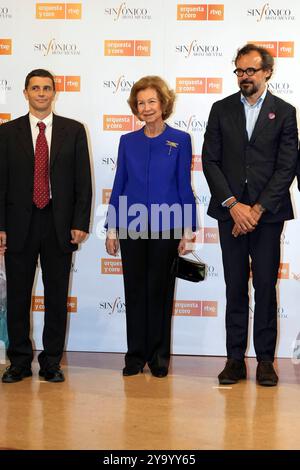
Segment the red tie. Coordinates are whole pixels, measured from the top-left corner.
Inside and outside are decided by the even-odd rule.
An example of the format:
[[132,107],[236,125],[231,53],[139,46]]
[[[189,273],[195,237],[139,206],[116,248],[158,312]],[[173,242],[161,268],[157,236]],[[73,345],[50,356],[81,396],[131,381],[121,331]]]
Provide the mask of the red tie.
[[41,209],[45,207],[49,202],[50,198],[49,181],[49,157],[48,146],[45,134],[46,125],[42,122],[38,122],[39,132],[36,143],[35,152],[34,179],[34,188],[33,201],[36,206]]

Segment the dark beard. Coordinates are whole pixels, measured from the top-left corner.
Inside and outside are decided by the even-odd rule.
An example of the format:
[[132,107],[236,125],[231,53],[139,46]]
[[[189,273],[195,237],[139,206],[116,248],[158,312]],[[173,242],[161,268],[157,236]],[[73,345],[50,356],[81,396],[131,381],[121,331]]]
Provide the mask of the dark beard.
[[[249,97],[253,95],[258,92],[258,87],[256,86],[251,82],[246,82],[244,81],[240,83],[240,89],[244,97]],[[250,85],[246,87],[246,88],[242,85],[246,84]]]

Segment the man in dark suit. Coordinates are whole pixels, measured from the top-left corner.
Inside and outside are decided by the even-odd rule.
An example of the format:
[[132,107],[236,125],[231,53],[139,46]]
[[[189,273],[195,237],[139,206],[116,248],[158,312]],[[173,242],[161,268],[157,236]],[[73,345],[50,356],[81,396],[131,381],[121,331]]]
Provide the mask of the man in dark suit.
[[86,134],[83,125],[76,121],[58,116],[52,113],[52,103],[55,97],[55,85],[53,76],[47,70],[39,69],[30,72],[26,78],[24,94],[29,104],[29,114],[2,125],[0,129],[0,245],[5,253],[7,284],[7,317],[9,341],[8,356],[12,365],[3,373],[2,381],[6,383],[16,382],[32,375],[31,364],[33,357],[32,344],[30,338],[30,314],[31,296],[37,261],[39,255],[44,288],[45,320],[43,334],[43,350],[38,357],[40,368],[39,375],[49,382],[64,382],[64,375],[60,367],[65,339],[67,316],[67,299],[72,253],[86,237],[88,231],[91,205],[91,181],[89,157]]
[[259,385],[272,386],[277,384],[278,378],[273,366],[277,334],[277,311],[276,288],[280,258],[280,238],[284,222],[294,217],[290,198],[289,187],[295,175],[298,140],[295,108],[269,92],[266,83],[272,76],[274,60],[268,51],[253,44],[248,44],[238,51],[235,61],[237,79],[240,91],[214,104],[210,113],[203,148],[203,169],[212,194],[208,214],[218,220],[224,270],[227,303],[226,312],[226,342],[228,359],[225,368],[218,376],[220,384],[231,384],[247,377],[244,356],[247,345],[249,309],[248,286],[250,271],[250,256],[255,294],[254,331],[254,345],[258,363],[256,377]]

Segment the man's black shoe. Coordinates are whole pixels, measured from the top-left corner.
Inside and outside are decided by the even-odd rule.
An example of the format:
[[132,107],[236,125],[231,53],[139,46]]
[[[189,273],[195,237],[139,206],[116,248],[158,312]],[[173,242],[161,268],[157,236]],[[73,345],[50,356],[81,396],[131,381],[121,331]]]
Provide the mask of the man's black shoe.
[[166,367],[150,367],[151,372],[153,376],[160,378],[166,377],[168,374],[168,368]]
[[65,381],[64,373],[63,372],[60,368],[61,367],[57,366],[52,368],[40,369],[39,374],[39,376],[43,377],[46,381],[56,383]]
[[257,366],[256,377],[258,384],[264,386],[276,386],[278,382],[278,377],[274,369],[272,361],[259,361]]
[[246,366],[244,360],[228,359],[226,363],[225,367],[222,371],[218,376],[219,382],[222,385],[228,385],[237,383],[240,379],[246,379]]
[[2,382],[5,383],[13,383],[18,382],[24,379],[24,378],[32,376],[32,372],[30,368],[24,368],[13,366],[12,365],[7,368],[2,377]]

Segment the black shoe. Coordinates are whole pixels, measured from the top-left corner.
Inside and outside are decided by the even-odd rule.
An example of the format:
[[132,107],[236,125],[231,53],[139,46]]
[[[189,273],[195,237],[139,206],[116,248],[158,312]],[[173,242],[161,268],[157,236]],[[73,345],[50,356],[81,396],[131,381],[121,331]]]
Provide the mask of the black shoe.
[[153,376],[160,378],[162,378],[168,375],[168,368],[166,367],[150,367],[151,372]]
[[218,376],[219,382],[222,385],[228,385],[237,383],[240,379],[246,379],[246,366],[244,360],[228,359],[226,363],[225,367],[222,371]]
[[65,381],[64,373],[63,372],[60,368],[59,366],[55,366],[55,367],[43,369],[40,369],[39,374],[39,376],[44,378],[46,381],[56,383]]
[[17,367],[12,365],[7,368],[2,377],[2,382],[5,383],[13,383],[18,382],[27,377],[28,377],[32,376],[32,372],[30,368],[25,368]]
[[257,366],[256,377],[258,384],[264,386],[276,386],[278,382],[278,377],[274,369],[272,361],[259,361]]
[[143,373],[143,367],[139,366],[125,366],[122,372],[123,376],[130,376],[139,374],[139,372]]

